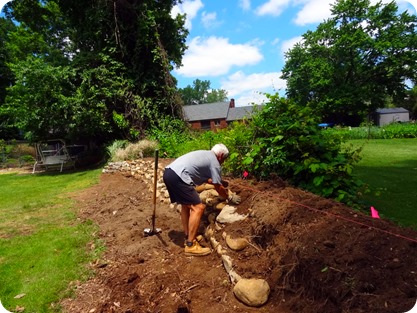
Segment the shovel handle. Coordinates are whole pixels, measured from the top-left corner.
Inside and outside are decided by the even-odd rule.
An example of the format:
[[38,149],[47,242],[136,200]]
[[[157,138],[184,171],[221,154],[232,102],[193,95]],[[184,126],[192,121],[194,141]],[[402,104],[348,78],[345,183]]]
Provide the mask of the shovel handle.
[[155,151],[154,176],[154,180],[153,197],[153,206],[152,225],[152,230],[154,233],[155,229],[155,225],[156,207],[156,199],[157,183],[158,165],[158,159],[159,151],[157,148]]

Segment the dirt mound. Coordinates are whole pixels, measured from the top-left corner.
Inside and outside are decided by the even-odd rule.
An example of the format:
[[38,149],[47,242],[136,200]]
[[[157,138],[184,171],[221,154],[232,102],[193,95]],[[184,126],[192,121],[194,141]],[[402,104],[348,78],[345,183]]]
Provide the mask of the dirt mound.
[[[65,299],[62,303],[65,312],[73,313],[86,312],[196,312],[316,312],[385,312],[400,313],[409,311],[415,304],[417,296],[417,232],[407,229],[402,229],[387,221],[372,218],[337,203],[288,186],[280,180],[271,183],[229,179],[231,188],[242,197],[242,202],[237,207],[237,213],[248,215],[245,220],[225,225],[214,234],[217,241],[224,242],[223,232],[234,238],[245,237],[251,243],[243,250],[238,252],[228,249],[227,253],[232,258],[234,270],[244,278],[264,278],[271,288],[269,300],[264,306],[257,308],[248,307],[237,300],[233,293],[233,286],[218,254],[214,252],[210,255],[202,258],[184,256],[183,249],[184,239],[179,215],[176,210],[161,202],[157,204],[156,226],[163,231],[156,236],[144,237],[143,229],[149,227],[153,208],[153,195],[148,185],[126,173],[102,174],[99,184],[76,196],[81,219],[90,220],[99,225],[101,239],[105,241],[107,249],[102,258],[92,265],[96,274],[90,281],[76,286],[76,293],[74,299]],[[212,221],[211,216],[216,215],[221,211],[207,207],[200,229],[202,234]]]

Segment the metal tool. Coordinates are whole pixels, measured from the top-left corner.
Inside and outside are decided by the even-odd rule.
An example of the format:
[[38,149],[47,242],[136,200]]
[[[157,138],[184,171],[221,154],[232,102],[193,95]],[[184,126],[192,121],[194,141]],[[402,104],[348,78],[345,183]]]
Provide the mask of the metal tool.
[[160,233],[162,230],[159,228],[155,228],[156,210],[156,200],[157,186],[158,166],[158,157],[159,151],[157,148],[155,151],[154,177],[153,200],[153,207],[152,224],[152,228],[145,228],[144,231],[144,235],[147,236],[151,236]]

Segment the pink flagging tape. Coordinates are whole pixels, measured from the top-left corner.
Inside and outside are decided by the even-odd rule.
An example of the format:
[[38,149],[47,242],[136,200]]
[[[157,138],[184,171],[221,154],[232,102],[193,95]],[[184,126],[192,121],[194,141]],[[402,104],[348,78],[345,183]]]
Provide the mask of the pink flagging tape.
[[371,216],[374,218],[380,219],[378,218],[380,218],[377,210],[372,206],[370,208],[371,212]]

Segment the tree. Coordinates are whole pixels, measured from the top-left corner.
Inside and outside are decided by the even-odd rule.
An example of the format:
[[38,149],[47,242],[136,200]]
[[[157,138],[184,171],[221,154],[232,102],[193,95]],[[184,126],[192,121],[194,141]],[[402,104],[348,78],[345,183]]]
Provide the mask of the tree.
[[155,127],[164,116],[181,116],[181,111],[174,79],[170,73],[174,66],[180,65],[185,48],[185,39],[188,33],[184,30],[184,16],[170,17],[170,11],[176,0],[150,1],[96,0],[92,1],[46,0],[23,0],[10,2],[5,9],[9,20],[17,21],[19,26],[8,37],[7,48],[11,58],[10,67],[17,79],[8,92],[6,104],[0,111],[14,114],[14,122],[27,132],[33,140],[59,135],[71,139],[83,138],[103,142],[121,138],[136,139],[144,133],[147,128]]
[[28,139],[35,140],[45,139],[49,137],[56,138],[67,138],[68,128],[71,128],[71,120],[73,116],[73,107],[71,101],[67,101],[69,97],[75,89],[69,82],[73,80],[75,73],[70,67],[52,66],[33,56],[29,56],[25,60],[11,66],[17,81],[9,88],[9,92],[7,98],[7,106],[5,106],[4,111],[14,118],[12,123],[28,133]]
[[[64,14],[69,20],[75,31],[71,39],[75,44],[78,51],[73,61],[85,67],[94,67],[101,62],[97,54],[113,51],[111,57],[125,66],[127,78],[132,79],[134,86],[132,93],[148,101],[152,108],[146,108],[164,115],[178,116],[181,110],[177,95],[175,79],[171,76],[171,70],[176,66],[180,66],[186,47],[185,43],[188,32],[184,27],[185,16],[171,17],[170,12],[177,0],[167,0],[155,1],[151,0],[139,1],[132,1],[118,0],[114,1],[102,0],[81,0],[77,1],[69,0],[57,0]],[[155,121],[150,120],[151,116],[145,120],[145,127],[151,126]]]
[[415,85],[412,89],[407,92],[408,95],[407,96],[402,104],[403,107],[409,110],[411,119],[416,120],[417,118],[417,86]]
[[309,105],[326,121],[335,123],[358,124],[371,112],[379,107],[384,107],[387,99],[391,99],[395,102],[404,100],[407,89],[407,80],[417,81],[417,50],[416,17],[405,12],[397,15],[398,8],[394,1],[385,5],[378,3],[372,7],[369,0],[338,0],[332,8],[332,18],[320,24],[315,31],[309,31],[303,35],[303,40],[287,53],[282,78],[287,80],[287,96],[303,106]]
[[[10,54],[6,47],[7,38],[9,33],[14,30],[15,26],[12,22],[4,18],[0,18],[0,108],[4,103],[6,96],[6,89],[12,84],[14,79],[13,74],[11,70],[7,65],[10,60]],[[0,111],[0,139],[10,139],[18,137],[18,129],[11,124],[10,121],[13,118],[10,115]]]
[[[28,68],[36,68],[36,74],[39,69],[39,63],[29,64],[33,60],[41,60],[51,66],[59,66],[68,64],[69,60],[64,55],[66,47],[65,40],[66,35],[63,31],[65,28],[64,20],[59,18],[59,9],[54,2],[49,2],[42,6],[37,1],[25,0],[8,2],[4,10],[6,18],[2,20],[2,25],[6,26],[4,37],[2,35],[2,51],[4,51],[5,61],[1,63],[2,67],[2,73],[8,73],[6,85],[2,88],[1,93],[2,103],[0,110],[1,129],[6,131],[5,137],[10,137],[7,130],[20,128],[22,131],[27,129],[22,127],[23,123],[17,118],[22,115],[16,113],[25,111],[32,104],[24,102],[18,103],[21,107],[16,110],[15,104],[10,103],[11,98],[8,90],[14,87],[20,73],[16,73],[16,69],[20,69],[26,74]],[[56,81],[56,77],[51,76],[49,80],[47,76],[37,81],[35,80],[37,88],[28,85],[31,80],[26,78],[20,79],[20,83],[24,85],[31,94],[27,95],[19,94],[20,99],[27,97],[29,98],[37,95],[39,100],[45,87],[39,84],[43,81],[49,82]],[[48,121],[37,122],[33,123],[36,129],[30,129],[31,133],[37,132],[37,129],[42,127],[43,122],[48,123]],[[44,94],[47,98],[43,101],[44,105],[50,101],[47,94]],[[16,138],[16,130],[12,135]],[[44,73],[52,73],[45,70]],[[32,116],[32,111],[28,113]]]
[[13,76],[11,71],[6,64],[10,61],[10,52],[6,49],[7,35],[10,32],[15,28],[15,25],[10,21],[4,18],[0,18],[0,105],[4,103],[6,92],[6,88],[12,84],[13,80]]
[[228,98],[227,97],[228,92],[224,90],[220,89],[213,89],[209,92],[208,93],[206,99],[205,98],[206,103],[222,102],[227,101]]
[[227,100],[227,91],[220,89],[216,90],[216,89],[210,90],[211,81],[207,80],[202,81],[202,80],[197,79],[193,81],[193,86],[188,85],[184,88],[178,90],[185,105],[199,104],[206,103],[222,102]]

